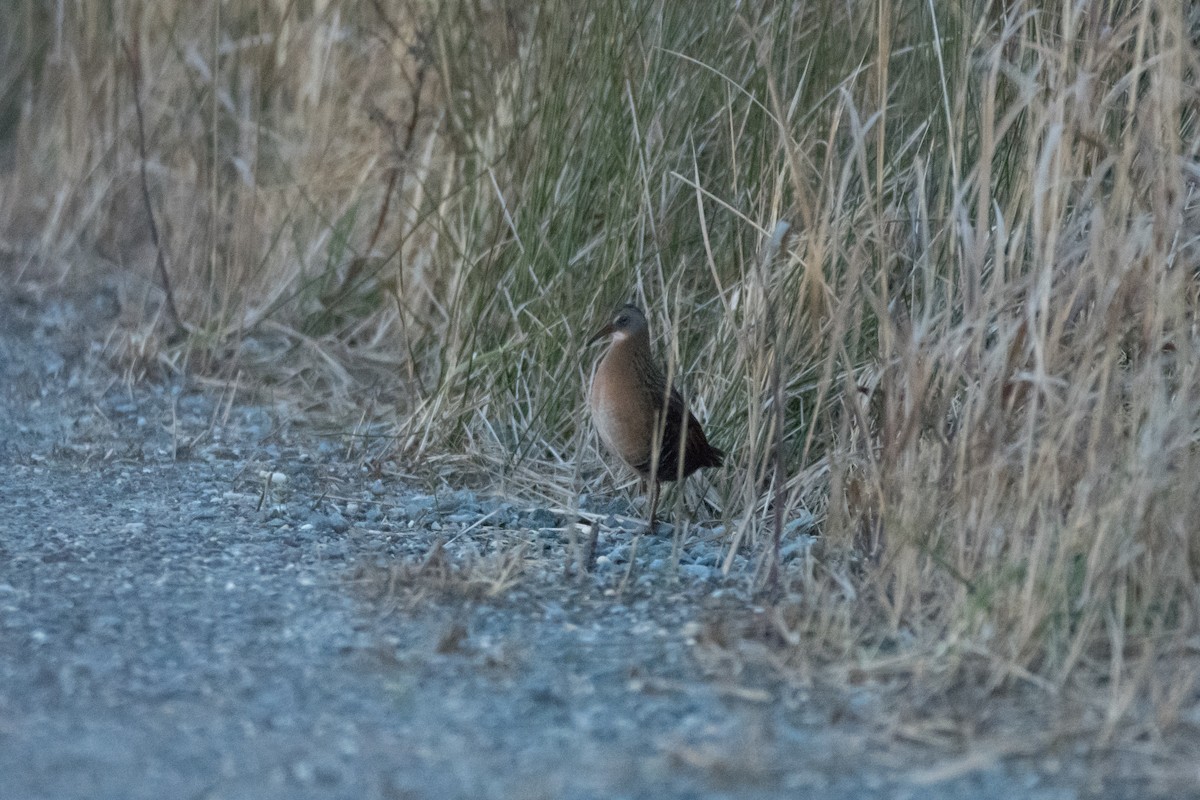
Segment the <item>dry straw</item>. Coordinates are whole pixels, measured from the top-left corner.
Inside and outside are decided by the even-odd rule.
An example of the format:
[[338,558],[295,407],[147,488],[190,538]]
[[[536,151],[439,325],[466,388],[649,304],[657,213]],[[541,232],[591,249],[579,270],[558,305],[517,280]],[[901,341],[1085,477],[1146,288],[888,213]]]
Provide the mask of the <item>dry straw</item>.
[[[135,277],[115,355],[138,364],[218,376],[255,375],[315,407],[335,410],[373,395],[395,437],[388,453],[404,463],[477,468],[502,487],[570,506],[579,491],[613,491],[582,418],[586,333],[632,295],[674,340],[659,343],[729,464],[708,491],[733,545],[757,554],[804,509],[818,514],[822,541],[802,570],[782,575],[787,601],[772,625],[798,658],[833,657],[884,673],[902,663],[946,681],[1029,684],[1056,695],[1075,680],[1101,676],[1106,736],[1135,716],[1161,732],[1176,723],[1172,704],[1193,690],[1200,594],[1200,359],[1198,353],[1200,11],[1179,1],[726,4],[701,15],[678,3],[277,2],[60,3],[58,18],[31,0],[18,0],[1,35],[2,244],[18,280],[48,274],[69,281],[86,254]],[[171,347],[143,334],[163,305],[157,258],[163,258],[188,341]],[[792,229],[769,263],[760,257],[779,221]],[[148,237],[148,210],[161,228],[158,253]]]

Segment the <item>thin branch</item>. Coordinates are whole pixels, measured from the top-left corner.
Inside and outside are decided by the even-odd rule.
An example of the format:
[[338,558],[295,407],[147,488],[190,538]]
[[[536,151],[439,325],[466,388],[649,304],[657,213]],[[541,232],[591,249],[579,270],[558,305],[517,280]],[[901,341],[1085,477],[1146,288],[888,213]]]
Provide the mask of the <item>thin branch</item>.
[[147,153],[144,116],[141,97],[140,60],[127,41],[123,38],[122,45],[132,73],[134,103],[137,121],[139,157],[140,187],[149,225],[151,237],[156,253],[156,262],[164,290],[167,309],[178,335],[188,331],[183,324],[174,301],[174,293],[166,266],[164,251],[154,213],[148,182],[146,163]]

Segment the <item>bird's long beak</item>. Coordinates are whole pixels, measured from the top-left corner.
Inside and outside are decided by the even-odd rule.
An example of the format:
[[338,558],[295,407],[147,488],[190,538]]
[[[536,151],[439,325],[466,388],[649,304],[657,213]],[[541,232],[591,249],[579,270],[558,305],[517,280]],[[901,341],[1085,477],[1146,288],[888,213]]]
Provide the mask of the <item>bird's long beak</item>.
[[612,323],[609,323],[602,328],[595,334],[591,337],[587,343],[590,346],[601,339],[613,334],[615,329]]

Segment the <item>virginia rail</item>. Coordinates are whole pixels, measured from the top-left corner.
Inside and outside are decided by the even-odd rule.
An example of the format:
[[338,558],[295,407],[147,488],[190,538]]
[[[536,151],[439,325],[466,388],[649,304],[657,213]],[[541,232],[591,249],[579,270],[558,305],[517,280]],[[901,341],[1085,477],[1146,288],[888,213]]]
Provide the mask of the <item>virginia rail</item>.
[[589,344],[611,335],[613,341],[597,366],[590,388],[589,401],[596,428],[605,446],[639,474],[648,485],[650,496],[649,531],[654,532],[660,482],[682,480],[701,468],[718,467],[723,463],[723,452],[709,444],[698,420],[691,414],[679,392],[672,386],[652,356],[647,319],[638,307],[630,304],[623,307],[612,321],[595,334]]

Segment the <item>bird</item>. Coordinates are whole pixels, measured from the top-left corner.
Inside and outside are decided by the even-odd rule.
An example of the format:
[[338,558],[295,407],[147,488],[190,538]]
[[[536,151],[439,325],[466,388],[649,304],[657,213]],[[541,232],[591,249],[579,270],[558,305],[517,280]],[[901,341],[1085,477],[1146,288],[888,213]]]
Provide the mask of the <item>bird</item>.
[[670,384],[652,354],[647,318],[635,304],[627,304],[588,341],[589,346],[605,338],[611,338],[610,345],[598,362],[591,381],[588,400],[594,425],[604,446],[638,474],[650,492],[649,532],[654,533],[660,482],[681,480],[700,469],[722,466],[726,454],[709,443],[700,423],[688,409],[679,391]]

